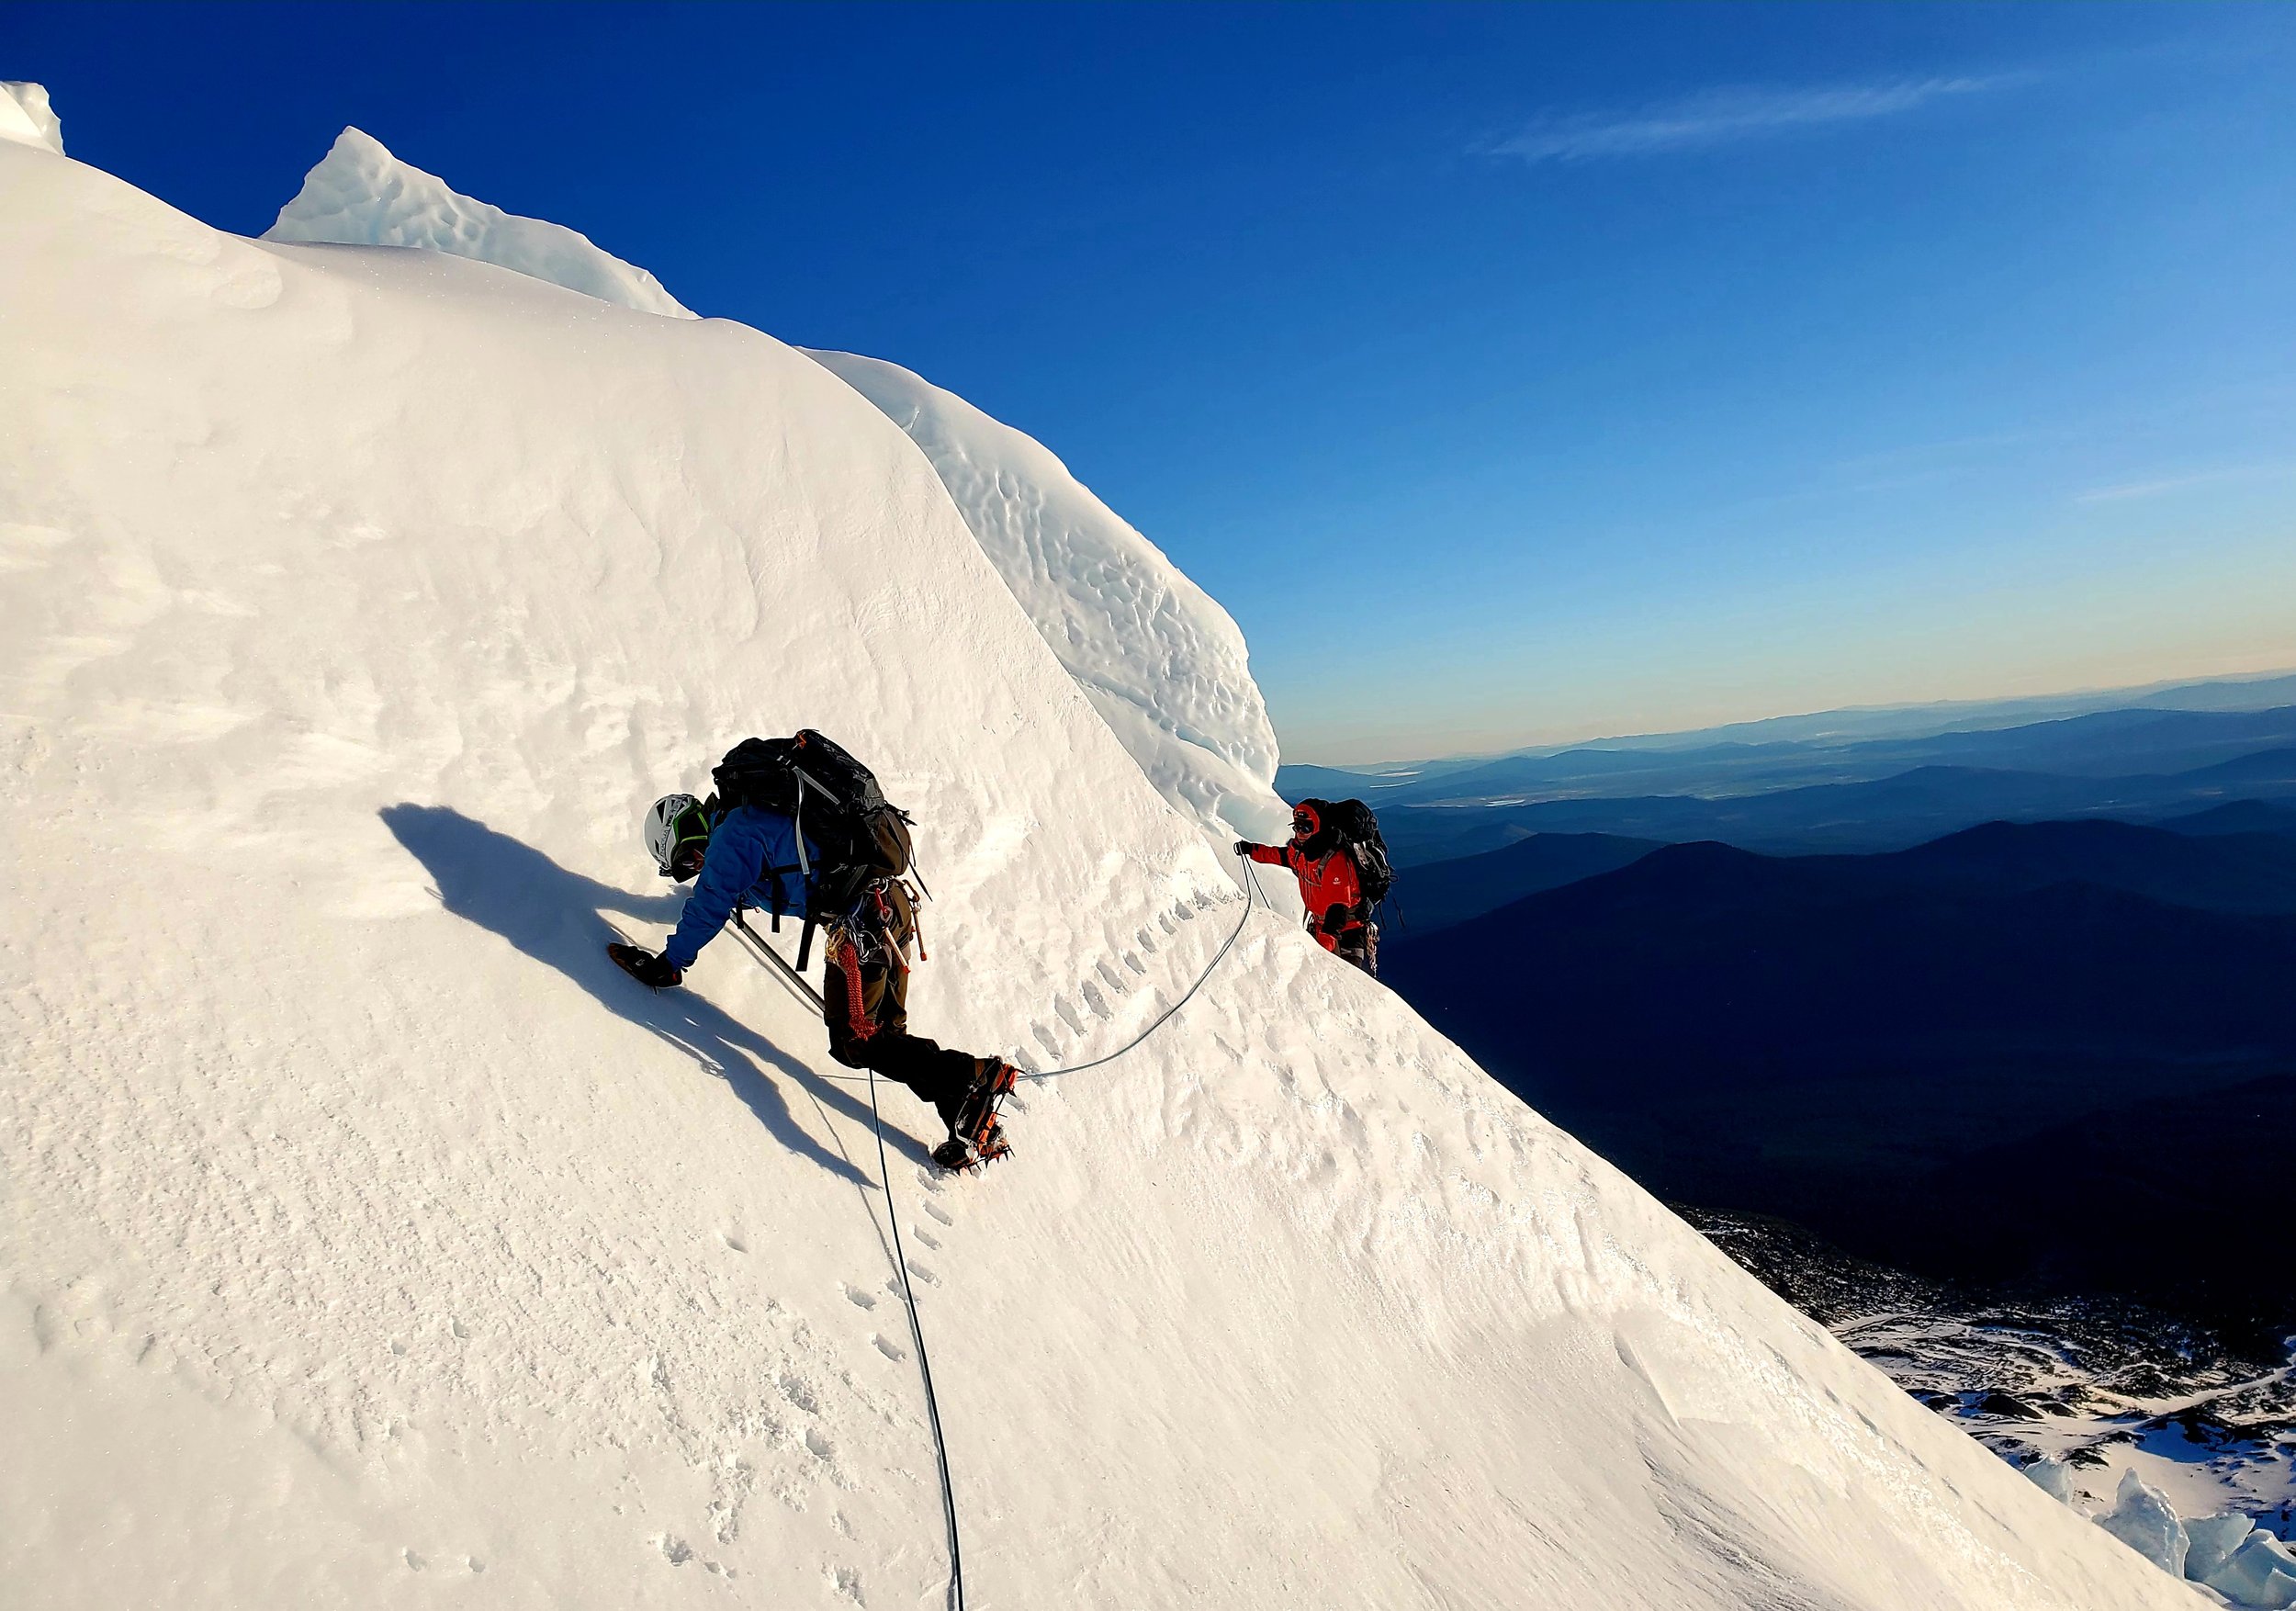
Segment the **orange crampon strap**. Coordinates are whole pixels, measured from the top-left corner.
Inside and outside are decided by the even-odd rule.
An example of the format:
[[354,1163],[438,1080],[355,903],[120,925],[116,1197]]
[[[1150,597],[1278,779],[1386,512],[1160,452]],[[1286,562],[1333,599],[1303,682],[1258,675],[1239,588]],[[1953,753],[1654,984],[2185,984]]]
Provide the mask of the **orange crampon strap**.
[[839,971],[844,980],[849,1034],[854,1042],[863,1042],[874,1035],[877,1026],[864,1008],[860,957],[850,937],[840,931],[833,931],[829,960]]

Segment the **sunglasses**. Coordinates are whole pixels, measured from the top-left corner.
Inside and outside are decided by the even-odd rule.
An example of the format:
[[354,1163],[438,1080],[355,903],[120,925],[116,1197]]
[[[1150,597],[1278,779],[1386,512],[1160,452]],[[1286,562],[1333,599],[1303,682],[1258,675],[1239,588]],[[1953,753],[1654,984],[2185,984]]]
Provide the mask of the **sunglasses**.
[[690,807],[672,823],[679,837],[672,851],[668,871],[674,881],[682,883],[697,875],[705,862],[710,829],[706,817],[697,808]]

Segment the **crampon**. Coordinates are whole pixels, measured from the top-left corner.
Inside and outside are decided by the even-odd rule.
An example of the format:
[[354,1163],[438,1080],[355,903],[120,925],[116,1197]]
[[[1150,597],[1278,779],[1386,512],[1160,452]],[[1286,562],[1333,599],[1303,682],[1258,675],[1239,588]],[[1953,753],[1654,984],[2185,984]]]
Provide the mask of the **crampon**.
[[1008,1155],[1012,1150],[997,1119],[1003,1098],[1013,1089],[1018,1071],[1010,1065],[1000,1062],[992,1074],[978,1083],[967,1095],[947,1140],[932,1150],[933,1161],[945,1170],[965,1171]]

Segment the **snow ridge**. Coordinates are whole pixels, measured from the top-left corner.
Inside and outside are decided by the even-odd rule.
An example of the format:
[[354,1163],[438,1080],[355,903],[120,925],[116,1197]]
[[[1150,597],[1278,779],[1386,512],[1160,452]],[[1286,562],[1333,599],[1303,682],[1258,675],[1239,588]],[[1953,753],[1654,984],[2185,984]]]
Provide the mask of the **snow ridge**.
[[[1212,841],[1281,838],[1289,812],[1273,790],[1277,744],[1235,622],[1148,541],[1094,496],[1041,444],[895,365],[838,352],[809,354],[901,424],[930,461],[970,528],[1038,629],[1161,793],[1197,819]],[[568,228],[506,214],[402,162],[361,130],[347,129],[264,237],[274,241],[423,247],[491,264],[640,310],[691,317],[648,273],[605,253]]]
[[670,297],[652,274],[608,253],[572,228],[512,214],[456,192],[440,178],[398,159],[379,141],[356,128],[346,128],[263,238],[270,241],[395,246],[434,250],[503,267],[638,311],[692,320],[696,316]]
[[1278,746],[1261,695],[1249,672],[1245,640],[1231,616],[1147,539],[1092,494],[1044,445],[897,365],[851,354],[805,349],[891,417],[924,451],[985,552],[1046,640],[1162,794],[1191,814],[1221,848],[1239,835],[1265,840],[1282,839],[1289,811],[1273,789]]

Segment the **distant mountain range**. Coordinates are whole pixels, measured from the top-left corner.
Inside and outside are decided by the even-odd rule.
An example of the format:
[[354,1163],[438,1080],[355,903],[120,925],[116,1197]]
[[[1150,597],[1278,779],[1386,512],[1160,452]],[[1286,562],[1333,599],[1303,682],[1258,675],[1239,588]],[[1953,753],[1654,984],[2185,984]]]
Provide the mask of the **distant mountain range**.
[[[2193,1261],[2150,1267],[2112,1222],[2060,1214],[2010,1234],[1970,1205],[2045,1195],[2069,1132],[2081,1135],[2086,1177],[2149,1180],[2151,1134],[2131,1117],[2184,1104],[2203,1114],[2223,1093],[2296,1074],[2296,812],[2240,801],[2162,828],[2101,821],[1988,824],[1893,854],[1773,857],[1715,842],[1669,844],[1610,872],[1543,891],[1446,929],[1424,925],[1390,936],[1385,979],[1503,1081],[1667,1198],[1795,1219],[1853,1251],[1938,1275],[1965,1274],[1979,1243],[1993,1248],[1987,1276],[2074,1271],[2149,1297],[2191,1299],[2205,1286]],[[2202,1262],[2285,1256],[2281,1231],[2226,1218]],[[2194,1160],[2179,1224],[2212,1200],[2207,1160]],[[1969,1183],[2021,1157],[2033,1180],[1977,1192]],[[1469,861],[1437,869],[1438,910]],[[2242,1158],[2240,1127],[2225,1121],[2225,1160]],[[2296,1312],[2296,1290],[2282,1282],[2279,1302]]]
[[[2101,816],[2144,819],[2181,814],[2238,796],[2296,799],[2296,705],[2262,712],[2110,712],[2024,728],[1831,746],[1724,747],[1658,757],[1601,750],[1510,760],[1427,781],[1391,785],[1363,794],[1378,812],[1392,859],[1402,867],[1490,851],[1535,833],[1599,833],[1676,842],[1710,839],[1777,854],[1895,850],[1986,820]],[[1327,779],[1318,791],[1327,796],[1340,791]]]
[[2253,712],[2296,704],[2296,671],[2260,676],[2172,682],[2129,689],[2025,698],[1885,707],[1853,707],[1730,724],[1712,728],[1607,738],[1568,745],[1533,745],[1499,754],[1354,767],[1287,766],[1278,772],[1277,788],[1288,798],[1316,794],[1356,794],[1364,790],[1426,781],[1505,760],[1592,753],[1687,753],[1705,750],[1774,749],[1806,744],[1820,748],[1839,748],[1872,740],[1993,732],[2054,724],[2071,718],[2100,714]]
[[1661,848],[1660,841],[1600,834],[1538,833],[1493,851],[1412,868],[1390,902],[1391,913],[1382,924],[1396,933],[1426,933],[1478,916],[1528,896],[1622,868]]

